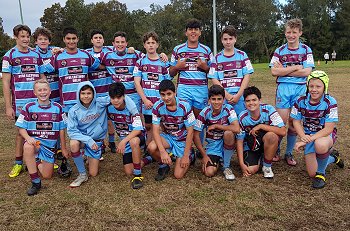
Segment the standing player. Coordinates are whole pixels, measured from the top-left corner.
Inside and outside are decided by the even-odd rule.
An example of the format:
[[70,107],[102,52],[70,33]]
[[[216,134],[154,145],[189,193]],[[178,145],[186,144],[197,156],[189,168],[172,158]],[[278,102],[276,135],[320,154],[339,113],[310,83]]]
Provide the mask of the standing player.
[[[97,97],[104,96],[108,95],[109,86],[112,82],[112,77],[104,67],[103,70],[99,69],[89,72],[89,80],[94,86],[96,91]],[[93,44],[93,47],[86,50],[88,52],[96,59],[98,59],[101,63],[103,58],[107,53],[112,51],[112,48],[104,46],[104,33],[99,30],[93,30],[90,35],[91,39],[91,43]],[[108,121],[108,125],[109,145],[112,153],[116,153],[115,138],[114,133],[115,133],[113,125],[111,121]],[[103,144],[102,154],[105,152]],[[100,158],[103,160],[103,157]]]
[[243,95],[245,102],[246,110],[240,113],[239,117],[239,121],[242,129],[241,133],[237,135],[237,150],[239,162],[243,175],[244,176],[249,176],[255,174],[260,168],[262,160],[262,170],[265,178],[273,178],[274,174],[272,170],[272,160],[278,148],[279,139],[286,135],[286,130],[283,122],[280,116],[273,106],[265,104],[261,104],[261,93],[259,89],[254,86],[245,89]]
[[106,68],[112,78],[112,82],[122,82],[126,89],[126,94],[133,100],[137,107],[140,112],[141,106],[141,102],[140,97],[135,88],[133,73],[136,62],[141,57],[141,53],[138,51],[134,51],[134,53],[127,53],[127,38],[125,32],[115,32],[113,42],[114,50],[113,52],[109,52],[102,58],[102,63]]
[[207,74],[209,71],[210,60],[212,59],[212,53],[209,47],[202,44],[198,41],[201,34],[201,22],[196,19],[190,19],[186,25],[185,34],[187,37],[187,42],[179,45],[175,47],[172,53],[170,65],[171,65],[169,72],[171,76],[175,77],[178,73],[178,81],[177,96],[181,99],[186,100],[190,105],[196,117],[197,117],[202,109],[207,105],[208,99],[208,87]]
[[[24,157],[32,183],[32,187],[28,189],[27,194],[30,196],[37,194],[41,187],[41,181],[37,171],[41,172],[42,177],[47,179],[52,177],[54,166],[54,157],[57,139],[60,139],[62,146],[62,152],[65,157],[68,157],[68,153],[66,149],[66,145],[64,129],[66,128],[65,120],[65,116],[60,105],[58,103],[50,101],[49,98],[51,92],[48,81],[44,79],[34,81],[34,93],[38,100],[26,104],[22,110],[17,120],[16,125],[19,129],[19,132],[25,140],[23,147],[24,147]],[[36,157],[40,160],[36,161]]]
[[[188,170],[190,164],[194,159],[193,153],[190,153],[193,139],[193,126],[195,123],[195,117],[189,104],[185,101],[181,100],[177,97],[176,98],[175,86],[171,80],[163,80],[159,86],[159,90],[161,99],[154,104],[152,112],[153,134],[153,139],[148,146],[148,150],[152,157],[159,162],[159,166],[158,173],[155,178],[158,181],[164,180],[171,167],[168,166],[172,164],[172,160],[169,154],[172,153],[176,158],[174,173],[175,178],[182,179]],[[160,127],[162,127],[162,134]]]
[[[209,106],[206,106],[200,113],[196,121],[194,128],[194,142],[203,157],[202,162],[202,168],[204,175],[211,177],[215,175],[219,167],[219,160],[226,155],[232,156],[232,154],[227,152],[233,152],[233,148],[235,143],[235,139],[234,134],[240,133],[240,129],[236,113],[231,105],[224,103],[225,95],[225,91],[223,87],[219,85],[212,85],[209,89]],[[224,165],[224,175],[226,180],[234,180],[235,177],[231,169]],[[206,140],[207,144],[205,150],[200,139],[200,132],[207,126],[206,135]]]
[[328,94],[329,77],[324,71],[314,71],[308,76],[307,83],[307,87],[308,87],[306,96],[300,97],[294,105],[290,116],[294,119],[293,123],[297,133],[300,137],[301,141],[296,143],[295,148],[298,151],[304,148],[306,168],[309,176],[313,178],[313,188],[323,188],[326,183],[325,173],[329,163],[336,163],[340,168],[344,168],[344,162],[340,158],[338,153],[332,153],[332,148],[336,140],[336,135],[337,131],[335,125],[338,121],[338,110],[336,100]]
[[[29,46],[31,31],[29,27],[25,25],[18,25],[13,28],[13,32],[16,42],[16,46],[11,49],[4,55],[2,65],[2,71],[3,91],[5,103],[5,108],[8,119],[13,120],[17,119],[24,105],[29,102],[36,100],[33,90],[34,82],[44,76],[39,76],[43,72],[41,67],[42,63],[42,60],[39,54],[29,48]],[[24,139],[19,133],[17,128],[15,143],[15,163],[9,175],[11,177],[17,177],[23,169],[23,145]]]
[[143,186],[142,182],[143,178],[141,174],[141,149],[140,147],[145,145],[145,137],[143,133],[144,129],[140,115],[133,101],[127,96],[125,96],[125,88],[123,84],[119,82],[111,84],[109,91],[111,105],[108,106],[108,116],[115,126],[115,129],[120,141],[117,146],[117,152],[123,154],[123,160],[124,170],[127,175],[134,175],[131,185],[133,189],[138,189]]
[[216,55],[212,64],[208,77],[212,79],[213,84],[217,84],[225,88],[225,98],[227,102],[233,106],[235,111],[239,114],[241,112],[245,109],[243,94],[244,89],[247,88],[250,79],[250,75],[254,72],[252,65],[246,53],[234,47],[237,39],[237,34],[235,28],[232,26],[226,26],[223,30],[221,34],[221,41],[224,47],[222,51]]
[[[302,21],[299,19],[290,19],[285,25],[285,36],[288,43],[276,49],[270,63],[271,71],[272,75],[276,77],[277,86],[276,95],[276,108],[286,125],[288,120],[289,122],[287,137],[287,145],[285,155],[285,159],[288,165],[294,166],[297,164],[293,157],[292,152],[297,138],[296,133],[289,115],[292,107],[298,98],[306,93],[306,79],[314,67],[314,61],[312,51],[308,46],[300,42],[299,39],[302,34]],[[275,157],[273,161],[279,161],[280,159],[279,152]]]
[[159,87],[160,82],[165,79],[171,79],[168,73],[169,63],[161,61],[160,57],[157,53],[157,49],[159,46],[159,39],[158,35],[154,32],[149,32],[143,35],[143,43],[147,53],[144,57],[138,60],[133,74],[134,75],[135,85],[136,89],[142,100],[142,113],[144,117],[145,121],[145,125],[147,132],[147,139],[146,144],[148,145],[152,138],[152,110],[154,103],[160,100]]
[[63,107],[64,112],[67,113],[72,106],[77,103],[78,99],[76,97],[79,83],[88,80],[88,73],[93,70],[97,69],[101,63],[97,59],[93,58],[88,52],[82,50],[77,47],[79,39],[77,30],[73,28],[68,27],[63,30],[63,40],[66,46],[63,52],[52,57],[50,64],[46,65],[47,69],[53,71],[55,70],[58,71],[59,79],[60,97],[60,101]]

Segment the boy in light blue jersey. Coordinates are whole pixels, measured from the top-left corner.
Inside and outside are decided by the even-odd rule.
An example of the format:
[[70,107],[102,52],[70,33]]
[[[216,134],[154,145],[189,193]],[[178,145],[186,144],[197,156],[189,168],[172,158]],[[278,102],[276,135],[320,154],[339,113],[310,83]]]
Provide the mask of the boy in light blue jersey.
[[76,104],[80,100],[76,98],[76,95],[79,83],[88,80],[88,73],[100,67],[100,63],[99,60],[93,57],[87,52],[78,48],[77,46],[79,39],[77,30],[71,27],[63,29],[63,40],[66,46],[63,52],[55,55],[51,58],[50,63],[46,64],[45,66],[48,71],[58,71],[59,79],[60,97],[60,101],[63,107],[64,112],[68,112],[71,107]]
[[[39,54],[29,48],[31,32],[30,27],[21,24],[14,27],[13,30],[14,37],[16,41],[16,46],[11,49],[4,55],[2,63],[2,74],[3,90],[6,114],[9,120],[16,120],[25,104],[29,102],[37,100],[33,92],[33,86],[35,81],[41,78],[44,78],[42,64],[42,60]],[[15,163],[9,175],[10,178],[18,176],[23,169],[23,138],[19,133],[17,128],[15,143]]]
[[[172,159],[170,156],[170,152],[176,159],[174,173],[175,178],[180,179],[184,177],[189,168],[190,162],[194,163],[194,152],[191,153],[191,148],[193,140],[193,127],[195,123],[195,117],[190,105],[187,102],[176,97],[175,86],[171,80],[163,80],[159,86],[159,90],[161,99],[154,104],[152,113],[153,133],[153,139],[148,146],[148,150],[152,157],[159,162],[159,166],[158,173],[155,178],[158,181],[164,180],[171,167],[168,166],[172,164]],[[160,131],[162,126],[162,134]]]
[[34,93],[37,97],[37,100],[26,104],[23,108],[17,120],[16,125],[19,129],[19,132],[25,141],[23,146],[25,151],[23,153],[32,183],[32,187],[28,189],[27,194],[30,196],[36,195],[41,188],[41,181],[38,173],[38,169],[43,178],[47,179],[52,177],[54,166],[54,157],[57,140],[60,139],[62,146],[62,153],[65,157],[69,157],[66,148],[65,135],[64,130],[66,127],[65,115],[60,104],[50,101],[49,98],[51,92],[50,90],[49,83],[44,79],[34,81]]
[[[220,159],[227,159],[224,163],[224,175],[227,180],[234,180],[235,177],[232,171],[229,167],[235,144],[235,134],[239,133],[240,129],[236,113],[231,105],[224,103],[225,91],[223,87],[219,85],[212,85],[209,89],[209,106],[205,107],[200,113],[196,121],[194,128],[194,142],[203,157],[202,160],[202,170],[204,175],[211,177],[215,175],[219,167],[219,163]],[[206,148],[205,150],[200,139],[200,133],[205,127],[207,128],[206,133]]]
[[262,170],[265,178],[269,179],[274,177],[274,174],[272,170],[272,160],[277,150],[280,137],[286,136],[286,129],[280,116],[273,106],[265,104],[261,104],[261,93],[259,89],[254,86],[245,89],[243,95],[245,102],[246,110],[240,113],[239,117],[239,121],[241,128],[241,132],[237,136],[237,151],[239,162],[243,176],[250,176],[258,172],[262,163]]
[[140,115],[134,102],[129,97],[125,95],[125,88],[123,84],[119,82],[111,84],[109,92],[111,103],[108,107],[108,117],[114,124],[116,132],[119,137],[119,142],[116,148],[118,153],[123,154],[123,160],[124,170],[127,175],[134,175],[131,184],[133,189],[140,189],[143,185],[143,178],[141,172],[141,147],[145,145],[145,137],[143,124]]
[[339,153],[332,151],[336,138],[337,130],[335,125],[338,121],[338,109],[336,100],[328,94],[329,77],[324,71],[314,71],[308,76],[307,83],[307,95],[300,97],[294,105],[291,112],[291,118],[293,118],[293,123],[297,133],[300,137],[301,141],[296,143],[295,148],[299,152],[304,149],[306,168],[309,176],[313,178],[313,188],[323,188],[326,183],[325,175],[327,166],[331,163],[336,163],[340,168],[344,168],[344,162],[339,158]]
[[212,58],[212,53],[210,48],[198,42],[198,40],[201,34],[201,22],[196,19],[190,19],[186,25],[186,30],[187,42],[179,45],[174,48],[171,58],[169,74],[174,77],[178,74],[177,84],[177,95],[180,99],[185,100],[190,104],[196,117],[198,116],[200,111],[207,105],[208,99],[208,86],[207,75]]
[[211,64],[210,70],[208,76],[208,78],[212,79],[213,84],[217,84],[225,88],[225,98],[227,103],[233,106],[236,113],[238,114],[244,110],[245,106],[243,96],[243,91],[248,85],[250,79],[250,75],[254,72],[252,65],[246,53],[234,47],[237,39],[237,34],[235,28],[232,26],[226,26],[223,30],[221,34],[221,41],[224,47],[222,51],[215,56]]
[[152,31],[144,34],[143,39],[144,48],[146,49],[147,54],[139,60],[137,62],[133,73],[135,82],[135,87],[142,100],[142,115],[144,116],[146,131],[147,129],[147,139],[146,144],[147,146],[152,139],[152,110],[154,103],[160,100],[159,87],[160,82],[165,79],[172,79],[168,73],[169,63],[161,61],[160,57],[157,53],[157,49],[159,46],[159,38],[157,34]]
[[110,102],[109,96],[101,97],[96,97],[96,92],[91,82],[87,81],[83,82],[79,83],[77,87],[76,98],[79,99],[75,105],[68,111],[68,121],[67,130],[70,141],[71,154],[79,173],[78,177],[70,185],[70,187],[78,187],[89,179],[86,171],[82,154],[80,150],[83,146],[85,150],[84,155],[88,157],[89,169],[89,175],[94,176],[98,175],[99,161],[101,154],[101,147],[107,131],[107,106]]
[[[296,140],[296,133],[291,120],[289,117],[291,109],[298,98],[306,93],[306,79],[314,67],[314,61],[312,51],[308,46],[300,42],[299,39],[302,34],[302,23],[300,19],[290,19],[285,25],[285,36],[287,40],[287,43],[276,49],[271,60],[269,65],[272,75],[276,77],[277,86],[276,95],[276,108],[286,125],[289,120],[289,123],[287,137],[287,145],[285,155],[285,159],[288,165],[294,166],[297,164],[293,157],[292,153]],[[279,151],[273,161],[280,161]]]

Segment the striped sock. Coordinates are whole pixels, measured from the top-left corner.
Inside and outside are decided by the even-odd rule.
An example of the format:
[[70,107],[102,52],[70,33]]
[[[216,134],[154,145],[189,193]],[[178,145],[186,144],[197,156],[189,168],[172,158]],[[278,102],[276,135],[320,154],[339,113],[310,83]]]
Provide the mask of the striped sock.
[[22,165],[23,165],[23,156],[19,157],[15,157],[15,164]]
[[142,161],[144,162],[144,166],[145,166],[153,162],[153,158],[151,156],[147,156],[143,158]]
[[141,164],[139,163],[133,163],[133,168],[134,166],[133,173],[136,177],[137,176],[141,175]]
[[264,156],[263,165],[263,166],[267,167],[271,167],[272,165],[272,160],[267,160]]
[[328,152],[323,154],[316,153],[316,158],[318,166],[317,171],[317,172],[322,174],[325,175],[326,169],[329,161],[328,161],[330,152]]
[[31,181],[34,183],[40,183],[40,181],[41,181],[39,177],[38,172],[34,172],[36,173],[30,174]]
[[108,138],[109,142],[115,142],[115,137],[114,132],[113,134],[109,134],[109,140]]
[[79,173],[82,174],[82,173],[86,173],[85,165],[84,164],[84,160],[80,152],[75,152],[77,153],[71,153],[72,156],[75,164],[77,168]]

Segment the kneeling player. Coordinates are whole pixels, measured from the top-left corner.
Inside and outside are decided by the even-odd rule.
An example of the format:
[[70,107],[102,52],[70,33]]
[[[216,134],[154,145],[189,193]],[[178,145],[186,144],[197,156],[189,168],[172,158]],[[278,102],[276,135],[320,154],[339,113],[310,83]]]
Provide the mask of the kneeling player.
[[133,189],[138,189],[143,186],[142,182],[143,178],[141,174],[141,149],[140,147],[145,145],[145,136],[143,133],[144,130],[140,115],[134,102],[129,97],[125,95],[125,87],[121,82],[117,82],[110,85],[109,91],[109,95],[111,99],[111,105],[108,106],[108,116],[114,124],[117,135],[118,134],[120,142],[118,144],[116,148],[118,153],[123,154],[123,160],[124,170],[127,175],[134,175],[131,185]]
[[252,86],[245,89],[243,94],[246,110],[242,111],[239,116],[239,121],[241,126],[242,132],[237,135],[237,149],[238,157],[243,176],[249,176],[258,172],[261,164],[261,159],[263,159],[262,164],[263,165],[262,170],[265,178],[273,178],[274,174],[272,171],[272,160],[277,150],[278,146],[279,138],[286,135],[286,129],[280,116],[273,106],[264,104],[261,104],[261,93],[259,89],[254,86]]
[[305,160],[307,171],[309,176],[314,178],[313,185],[314,188],[323,188],[326,182],[325,173],[328,164],[332,163],[336,163],[339,167],[344,168],[344,163],[336,152],[331,153],[333,145],[336,139],[336,133],[337,131],[335,125],[338,121],[338,117],[337,102],[332,96],[328,95],[328,85],[329,79],[327,74],[322,71],[314,71],[308,76],[307,85],[307,95],[299,98],[292,109],[291,116],[294,119],[293,124],[297,132],[301,139],[301,141],[296,143],[295,148],[298,151],[304,148]]
[[42,176],[42,177],[47,179],[52,177],[54,166],[54,157],[56,144],[59,136],[62,146],[62,154],[66,157],[68,157],[68,153],[65,146],[65,134],[64,130],[66,127],[64,120],[64,115],[61,107],[58,103],[52,102],[49,99],[51,92],[49,84],[45,79],[41,79],[34,82],[34,93],[38,100],[29,103],[24,106],[15,125],[19,128],[19,132],[25,140],[23,147],[24,149],[24,158],[26,162],[29,174],[32,181],[32,187],[26,192],[30,196],[37,194],[41,187],[41,181],[38,174],[38,169]]
[[106,108],[110,101],[108,96],[96,98],[96,92],[91,82],[85,81],[78,84],[77,96],[78,102],[68,111],[68,124],[67,131],[70,138],[70,143],[71,153],[75,164],[79,172],[79,176],[70,185],[70,187],[79,187],[84,182],[88,180],[83,158],[80,149],[83,148],[85,149],[84,155],[88,157],[89,173],[92,177],[98,175],[99,161],[101,154],[101,147],[107,131],[107,112]]
[[[160,164],[158,171],[158,173],[155,178],[158,181],[163,180],[166,176],[170,169],[169,165],[173,164],[169,153],[172,153],[176,158],[174,173],[175,178],[182,179],[188,170],[190,163],[194,159],[194,155],[191,151],[191,149],[193,138],[193,126],[195,123],[195,117],[190,105],[185,101],[179,99],[176,95],[175,90],[175,86],[171,80],[162,80],[159,86],[159,90],[161,99],[154,104],[152,112],[153,136],[154,140],[148,145],[148,151]],[[160,126],[162,126],[163,133],[160,134]],[[168,149],[171,152],[167,152]]]
[[[200,113],[196,121],[194,128],[194,142],[203,157],[202,162],[202,168],[204,175],[211,177],[215,175],[219,167],[219,160],[227,158],[230,162],[233,152],[235,140],[234,134],[240,133],[240,129],[236,113],[232,106],[224,103],[225,95],[225,89],[219,85],[212,85],[209,90],[209,106],[205,107]],[[235,176],[230,168],[224,165],[224,174],[226,180],[234,180]],[[203,147],[200,137],[200,132],[207,126],[206,135],[206,151]]]

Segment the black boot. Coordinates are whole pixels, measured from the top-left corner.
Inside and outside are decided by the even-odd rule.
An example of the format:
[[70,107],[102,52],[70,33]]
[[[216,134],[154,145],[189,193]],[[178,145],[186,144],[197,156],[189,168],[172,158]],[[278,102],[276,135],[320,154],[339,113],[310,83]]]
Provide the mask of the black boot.
[[32,182],[32,184],[31,189],[30,187],[27,191],[28,196],[32,196],[37,194],[41,187],[41,182],[37,183]]

